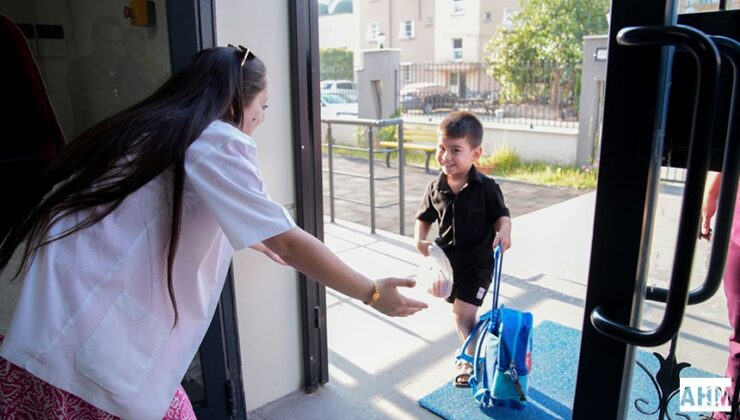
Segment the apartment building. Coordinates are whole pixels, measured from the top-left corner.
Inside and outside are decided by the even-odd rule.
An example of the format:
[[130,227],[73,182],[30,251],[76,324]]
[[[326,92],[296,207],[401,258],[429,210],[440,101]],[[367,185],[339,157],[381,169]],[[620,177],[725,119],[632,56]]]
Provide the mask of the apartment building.
[[441,63],[448,62],[483,62],[484,48],[486,43],[496,32],[501,27],[510,27],[512,18],[519,11],[519,0],[435,0],[436,5],[435,26],[438,29],[434,32],[435,44],[433,61]]
[[[319,19],[319,44],[320,48],[345,48],[355,52],[360,51],[360,35],[357,29],[359,24],[358,19],[358,14],[354,12],[354,3],[361,0],[332,0],[331,2],[319,3],[320,10]],[[325,12],[321,12],[321,5],[325,5]],[[357,60],[357,53],[355,53],[355,60]]]
[[491,86],[494,81],[481,70],[479,63],[483,62],[485,44],[499,28],[510,26],[512,17],[519,11],[519,0],[357,0],[355,11],[358,15],[361,49],[377,48],[381,46],[385,48],[395,48],[401,50],[401,66],[399,78],[401,85],[423,81],[428,81],[448,87],[455,93],[462,95],[483,90],[483,86]]

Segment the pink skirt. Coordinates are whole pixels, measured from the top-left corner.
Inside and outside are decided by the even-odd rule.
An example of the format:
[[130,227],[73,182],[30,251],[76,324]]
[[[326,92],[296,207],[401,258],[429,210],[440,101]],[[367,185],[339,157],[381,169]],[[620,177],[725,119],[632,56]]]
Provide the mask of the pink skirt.
[[[53,386],[37,378],[21,368],[0,357],[0,419],[6,420],[19,419],[82,419],[109,420],[118,418],[97,408],[74,395]],[[194,420],[196,417],[189,399],[183,388],[179,386],[163,420]],[[0,335],[0,344],[4,336]]]

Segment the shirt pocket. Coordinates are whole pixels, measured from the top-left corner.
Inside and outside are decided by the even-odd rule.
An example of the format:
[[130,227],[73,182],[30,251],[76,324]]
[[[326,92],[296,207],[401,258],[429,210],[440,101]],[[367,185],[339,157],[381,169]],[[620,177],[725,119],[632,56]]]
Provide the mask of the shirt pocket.
[[168,340],[172,330],[163,322],[152,315],[147,309],[125,293],[121,293],[92,334],[83,344],[76,354],[76,370],[113,394],[122,395],[131,395],[137,393],[147,377],[153,363]]
[[478,246],[482,243],[493,229],[493,224],[489,223],[484,206],[477,203],[462,203],[458,202],[456,206],[454,218],[455,218],[455,242],[456,246],[467,248]]

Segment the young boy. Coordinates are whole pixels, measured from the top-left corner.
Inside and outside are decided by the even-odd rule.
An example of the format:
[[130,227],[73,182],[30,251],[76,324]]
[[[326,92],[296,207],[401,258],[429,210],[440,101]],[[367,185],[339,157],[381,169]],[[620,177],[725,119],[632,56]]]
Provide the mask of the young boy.
[[[444,251],[453,269],[453,289],[448,301],[453,304],[453,311],[459,338],[464,342],[477,321],[477,312],[491,283],[493,268],[493,248],[500,243],[504,251],[511,246],[511,219],[500,188],[493,179],[477,171],[474,164],[481,155],[483,131],[481,123],[471,112],[458,111],[450,114],[440,123],[436,159],[442,170],[438,178],[428,183],[416,215],[415,232],[416,246],[421,254],[428,256],[430,243],[427,239],[432,223],[439,222],[439,236],[434,240]],[[460,387],[469,387],[468,380],[472,372],[472,365],[463,362],[458,364],[454,385]]]

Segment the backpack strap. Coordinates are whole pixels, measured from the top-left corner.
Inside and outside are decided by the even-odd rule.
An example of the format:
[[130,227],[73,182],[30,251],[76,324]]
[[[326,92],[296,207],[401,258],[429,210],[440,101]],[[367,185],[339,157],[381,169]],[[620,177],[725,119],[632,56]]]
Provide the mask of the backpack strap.
[[471,365],[475,362],[473,356],[467,355],[465,351],[476,337],[481,330],[485,330],[492,317],[492,311],[488,311],[481,316],[479,320],[474,327],[459,350],[456,356],[456,361],[464,361],[470,363]]
[[494,403],[492,391],[493,377],[489,377],[489,370],[487,366],[489,363],[493,363],[493,355],[489,354],[487,349],[485,356],[483,348],[488,344],[489,339],[486,334],[496,336],[499,334],[491,329],[499,326],[493,326],[493,317],[497,317],[499,310],[489,311],[491,315],[488,326],[480,332],[474,354],[473,373],[469,379],[470,385],[474,392],[474,397],[482,407],[492,407]]
[[493,252],[494,266],[493,270],[492,287],[492,296],[493,294],[492,306],[494,310],[498,307],[499,292],[501,280],[502,263],[503,257],[501,249],[501,245],[497,245]]
[[492,280],[492,307],[491,322],[489,325],[489,332],[490,332],[496,335],[500,318],[500,309],[498,304],[501,279],[502,266],[503,256],[501,248],[501,245],[497,245],[493,252],[494,266]]

